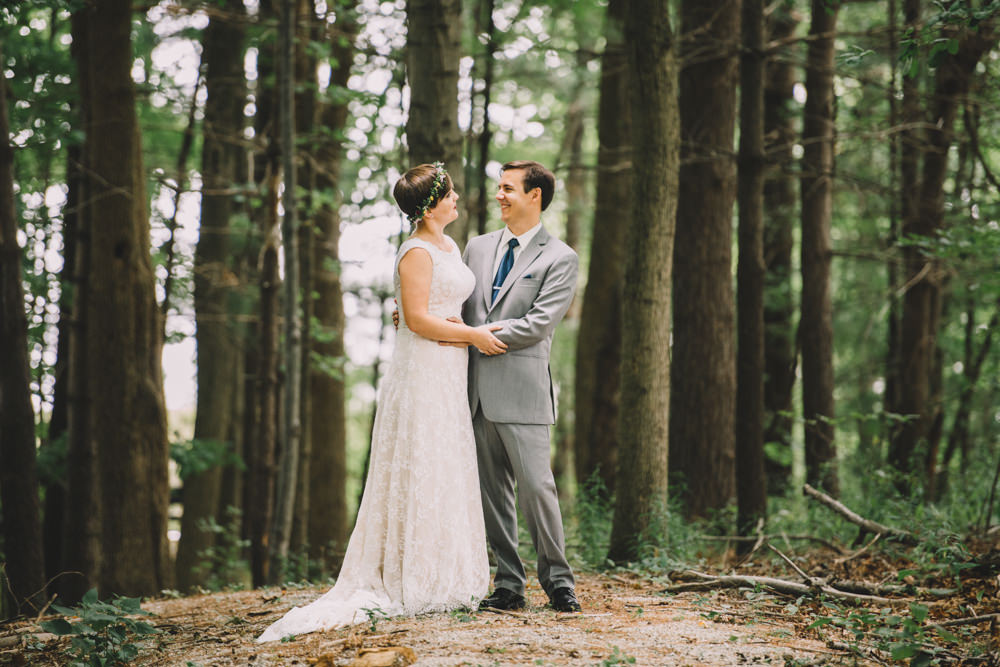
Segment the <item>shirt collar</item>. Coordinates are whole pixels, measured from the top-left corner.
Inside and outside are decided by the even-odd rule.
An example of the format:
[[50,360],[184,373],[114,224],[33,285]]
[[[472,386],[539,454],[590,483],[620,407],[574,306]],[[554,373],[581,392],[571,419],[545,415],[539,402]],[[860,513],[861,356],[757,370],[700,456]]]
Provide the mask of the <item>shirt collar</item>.
[[[518,240],[518,246],[522,248],[526,247],[531,241],[541,228],[541,223],[540,220],[537,224],[519,236],[516,237]],[[515,238],[514,235],[509,228],[505,226],[502,233],[500,246],[503,246],[509,243],[510,239]]]

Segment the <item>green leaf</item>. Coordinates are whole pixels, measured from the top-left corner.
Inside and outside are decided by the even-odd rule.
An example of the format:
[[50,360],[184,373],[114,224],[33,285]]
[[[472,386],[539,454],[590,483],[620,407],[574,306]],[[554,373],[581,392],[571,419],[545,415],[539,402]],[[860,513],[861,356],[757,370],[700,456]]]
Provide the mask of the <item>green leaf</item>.
[[928,606],[915,603],[910,603],[910,611],[913,618],[918,624],[922,624],[927,617],[929,610]]
[[894,643],[890,645],[890,652],[893,660],[901,660],[913,657],[919,652],[919,646],[911,643]]
[[72,625],[64,619],[55,619],[51,621],[45,621],[40,623],[41,628],[46,631],[56,635],[62,636],[74,634],[74,630]]
[[955,635],[949,631],[940,627],[934,629],[939,636],[946,641],[953,642],[959,642],[959,638]]
[[81,601],[83,605],[88,605],[97,604],[99,601],[97,590],[96,588],[92,588],[84,595],[82,601]]

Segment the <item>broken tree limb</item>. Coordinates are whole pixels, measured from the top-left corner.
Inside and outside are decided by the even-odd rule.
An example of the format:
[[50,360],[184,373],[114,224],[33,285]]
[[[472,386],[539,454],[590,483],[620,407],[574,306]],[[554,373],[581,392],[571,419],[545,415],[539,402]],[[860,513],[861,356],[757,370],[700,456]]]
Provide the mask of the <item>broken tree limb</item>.
[[771,577],[730,575],[731,576],[714,576],[692,570],[685,570],[680,574],[702,580],[668,586],[664,591],[672,593],[701,590],[711,590],[717,588],[762,587],[770,589],[776,592],[791,595],[815,595],[822,593],[832,598],[887,605],[899,605],[906,604],[912,600],[887,598],[841,591],[827,585],[819,585],[813,586]]
[[863,528],[870,533],[880,533],[904,543],[916,546],[919,540],[913,534],[903,530],[886,526],[860,516],[832,497],[814,488],[808,484],[803,484],[803,493],[817,500],[824,505],[841,515],[849,521]]
[[818,579],[807,574],[787,556],[768,542],[767,547],[781,558],[803,579],[805,583],[811,586],[818,586],[822,584]]

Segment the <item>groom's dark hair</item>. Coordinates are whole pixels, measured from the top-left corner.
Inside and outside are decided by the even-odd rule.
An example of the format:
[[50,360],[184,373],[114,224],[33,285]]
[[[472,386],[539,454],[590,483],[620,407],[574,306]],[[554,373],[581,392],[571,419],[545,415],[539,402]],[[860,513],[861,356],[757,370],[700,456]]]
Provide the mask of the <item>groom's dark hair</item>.
[[523,170],[523,186],[525,194],[535,188],[540,188],[542,197],[541,202],[541,210],[544,211],[552,201],[555,187],[555,178],[553,173],[538,162],[525,160],[518,160],[505,163],[501,169],[501,173],[510,170]]

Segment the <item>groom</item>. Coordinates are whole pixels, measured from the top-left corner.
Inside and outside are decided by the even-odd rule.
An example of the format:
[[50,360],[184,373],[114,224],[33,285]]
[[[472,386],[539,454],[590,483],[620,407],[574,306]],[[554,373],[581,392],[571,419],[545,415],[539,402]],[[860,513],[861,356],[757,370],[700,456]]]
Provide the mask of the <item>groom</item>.
[[496,323],[504,326],[493,333],[508,346],[507,353],[488,357],[469,347],[469,395],[474,429],[487,538],[498,560],[493,592],[479,607],[513,611],[525,607],[525,572],[517,551],[518,533],[515,493],[538,557],[537,575],[555,611],[581,612],[574,590],[574,576],[564,554],[564,532],[550,460],[549,426],[556,422],[549,359],[554,329],[568,310],[576,290],[578,263],[577,253],[542,227],[540,217],[553,198],[555,176],[541,164],[531,161],[514,161],[503,165],[497,196],[505,229],[470,239],[463,260],[476,276],[477,287],[463,306],[463,320],[470,326]]

